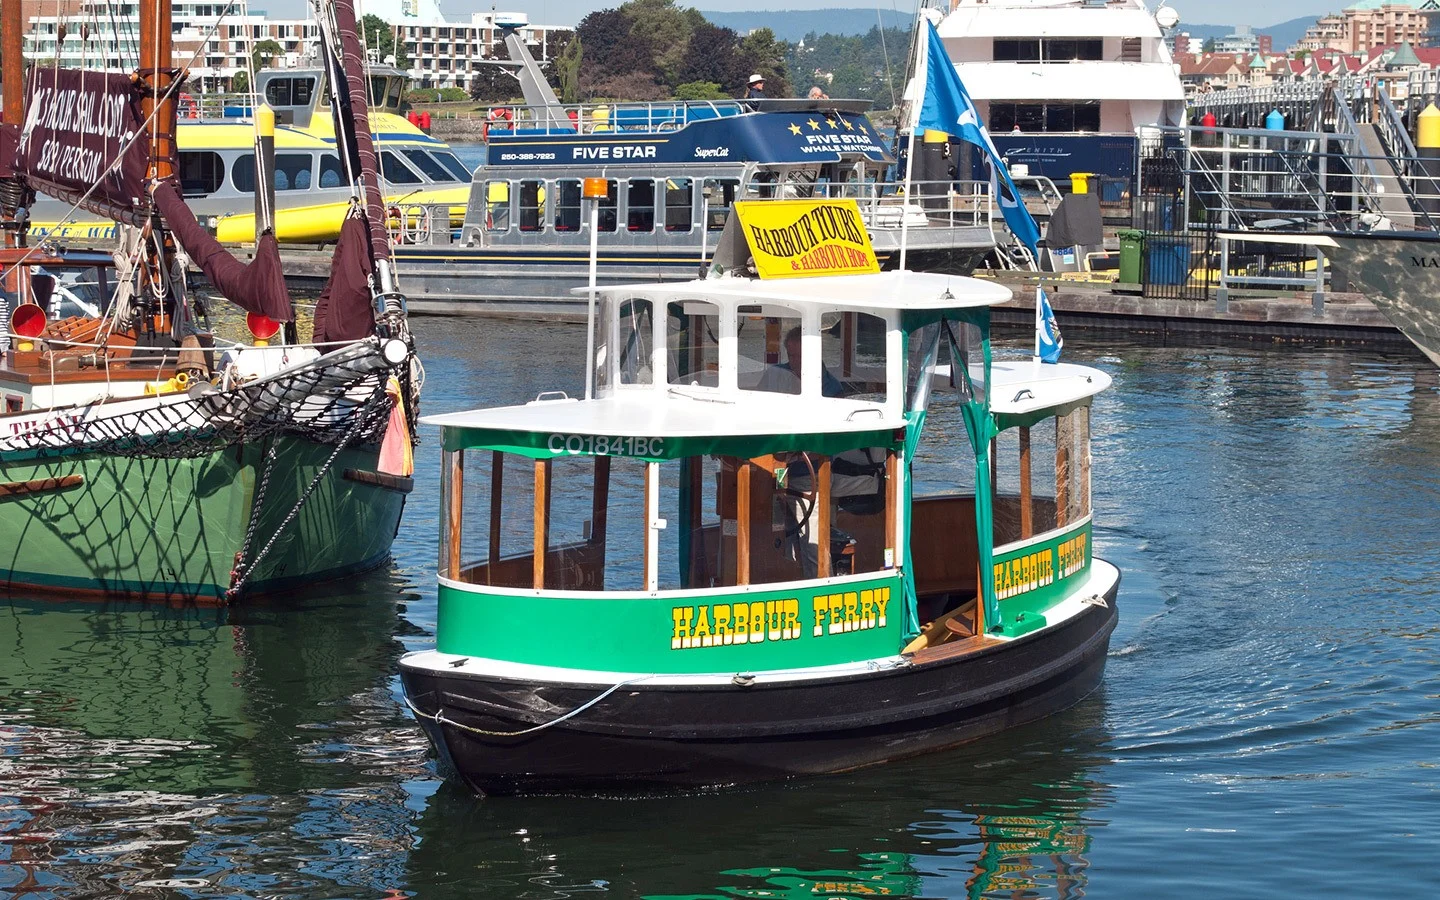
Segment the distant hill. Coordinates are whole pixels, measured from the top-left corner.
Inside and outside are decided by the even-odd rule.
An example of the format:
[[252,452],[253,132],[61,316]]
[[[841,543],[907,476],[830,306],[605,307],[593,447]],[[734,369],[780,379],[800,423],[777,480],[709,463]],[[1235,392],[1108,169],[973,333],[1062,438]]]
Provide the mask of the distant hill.
[[716,25],[730,28],[743,35],[755,29],[769,27],[777,38],[794,44],[812,32],[819,34],[855,35],[864,34],[883,21],[884,27],[909,29],[915,20],[913,16],[891,10],[881,10],[858,8],[828,8],[824,9],[726,12],[700,10],[703,16]]
[[[1257,34],[1271,35],[1273,41],[1273,47],[1276,52],[1282,52],[1299,41],[1307,29],[1317,21],[1318,16],[1310,16],[1297,18],[1266,27],[1255,26],[1251,30]],[[1236,27],[1227,25],[1193,24],[1183,21],[1177,27],[1178,31],[1188,32],[1191,36],[1202,40],[1210,38],[1222,38],[1234,32]]]

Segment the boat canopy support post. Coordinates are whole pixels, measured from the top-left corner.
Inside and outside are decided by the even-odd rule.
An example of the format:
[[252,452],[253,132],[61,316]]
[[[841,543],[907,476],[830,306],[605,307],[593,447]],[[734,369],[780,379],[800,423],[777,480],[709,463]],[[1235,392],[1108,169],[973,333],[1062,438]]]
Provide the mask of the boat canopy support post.
[[1055,503],[1056,509],[1056,528],[1063,527],[1070,523],[1071,495],[1071,450],[1074,438],[1070,415],[1061,415],[1056,417]]
[[831,497],[831,457],[825,456],[820,458],[816,466],[814,504],[816,520],[817,555],[817,576],[823,578],[832,576],[831,532],[832,528]]
[[1027,425],[1018,428],[1020,480],[1020,536],[1022,540],[1033,536],[1032,479],[1031,439],[1030,429]]
[[498,567],[501,556],[501,547],[504,471],[504,454],[500,451],[492,451],[489,533],[487,567],[487,583],[494,584],[494,573]]
[[645,464],[645,591],[657,591],[659,587],[658,580],[660,533],[666,526],[666,521],[659,516],[659,508],[660,470],[659,463],[649,462]]
[[534,502],[533,587],[537,590],[544,590],[546,572],[545,565],[548,548],[549,526],[549,503],[552,462],[549,458],[534,462]]
[[736,476],[736,512],[737,518],[736,537],[736,585],[748,585],[750,581],[751,557],[751,511],[753,463],[747,459],[738,460]]
[[[441,549],[440,569],[444,577],[458,580],[461,576],[461,547],[463,523],[463,504],[464,450],[447,450],[442,452],[441,494],[446,526],[442,531],[443,541]],[[492,503],[496,502],[492,496]]]
[[611,466],[611,458],[607,456],[595,456],[594,461],[594,479],[592,495],[592,507],[590,541],[599,551],[596,569],[596,590],[604,590],[605,557],[606,551],[608,502]]

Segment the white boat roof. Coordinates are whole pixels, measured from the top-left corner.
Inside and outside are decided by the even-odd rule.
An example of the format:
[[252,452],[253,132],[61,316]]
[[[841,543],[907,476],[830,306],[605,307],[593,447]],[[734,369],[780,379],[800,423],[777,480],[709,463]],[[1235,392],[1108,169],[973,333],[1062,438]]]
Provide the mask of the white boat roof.
[[465,411],[422,417],[421,423],[451,428],[466,428],[566,435],[679,438],[715,436],[760,437],[771,435],[858,433],[905,427],[904,416],[886,416],[879,404],[832,398],[822,400],[794,395],[757,391],[721,391],[678,385],[661,395],[651,390],[622,391],[601,399],[539,401],[523,405]]
[[[687,299],[709,297],[736,299],[742,303],[797,302],[863,309],[892,309],[900,311],[941,311],[951,309],[991,306],[1005,302],[1012,297],[1009,289],[992,281],[963,276],[907,271],[889,271],[875,274],[830,276],[771,280],[725,277],[678,283],[651,283],[601,287],[601,294],[668,294]],[[586,295],[589,288],[575,288],[572,293]]]
[[957,63],[955,68],[974,99],[981,100],[1028,100],[1032,99],[1089,101],[1104,100],[1184,100],[1184,87],[1172,63],[1095,61],[1043,64],[984,61]]
[[990,393],[990,410],[997,415],[1019,416],[1060,407],[1086,399],[1108,388],[1113,380],[1107,373],[1090,367],[1066,363],[1046,364],[1033,359],[1018,360],[997,359],[992,362]]
[[1136,37],[1161,39],[1162,33],[1152,14],[1143,9],[1133,8],[1063,6],[1036,4],[999,3],[977,6],[961,5],[942,21],[937,30],[941,38],[1010,37],[1087,37],[1092,38],[1115,37]]

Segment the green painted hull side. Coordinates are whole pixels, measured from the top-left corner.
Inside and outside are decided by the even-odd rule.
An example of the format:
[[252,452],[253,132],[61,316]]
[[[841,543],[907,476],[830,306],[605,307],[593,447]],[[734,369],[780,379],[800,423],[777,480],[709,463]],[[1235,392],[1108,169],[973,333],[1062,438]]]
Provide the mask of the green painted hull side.
[[1045,612],[1067,597],[1089,574],[1092,558],[1091,521],[1087,519],[1079,525],[1056,533],[1045,540],[996,549],[994,559],[995,587],[1001,613],[1001,633],[1017,638],[1047,624]]
[[[97,454],[76,454],[49,460],[0,463],[0,481],[17,482],[80,475],[84,482],[74,488],[0,499],[0,587],[13,594],[33,591],[146,597],[151,599],[215,601],[229,589],[236,555],[244,544],[267,445],[237,445],[205,456],[187,459],[130,458]],[[266,592],[378,566],[387,556],[403,510],[404,494],[342,477],[346,468],[374,469],[378,452],[371,447],[343,451],[299,513],[279,537],[246,586],[247,591]],[[282,436],[250,553],[252,559],[270,538],[334,448]]]
[[[445,653],[597,671],[679,674],[747,672],[840,664],[895,655],[901,647],[903,588],[898,572],[880,577],[830,585],[810,584],[780,590],[738,589],[731,593],[668,593],[655,597],[623,597],[602,593],[564,595],[505,595],[486,592],[483,586],[440,583],[438,594],[437,649]],[[738,605],[744,604],[742,633]]]

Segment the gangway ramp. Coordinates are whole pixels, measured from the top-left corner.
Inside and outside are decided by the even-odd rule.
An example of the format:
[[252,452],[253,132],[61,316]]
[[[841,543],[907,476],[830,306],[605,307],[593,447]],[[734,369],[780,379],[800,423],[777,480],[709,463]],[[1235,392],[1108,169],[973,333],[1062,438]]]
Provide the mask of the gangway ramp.
[[1388,218],[1395,228],[1408,230],[1416,227],[1415,213],[1408,198],[1394,159],[1386,149],[1376,125],[1368,123],[1357,123],[1355,129],[1369,174],[1373,181],[1373,191],[1369,199],[1376,211]]

